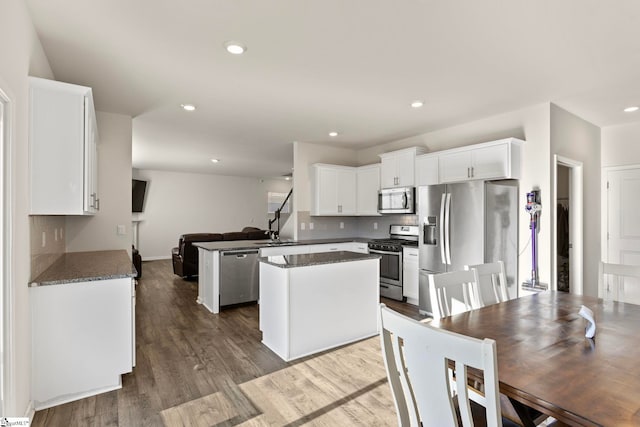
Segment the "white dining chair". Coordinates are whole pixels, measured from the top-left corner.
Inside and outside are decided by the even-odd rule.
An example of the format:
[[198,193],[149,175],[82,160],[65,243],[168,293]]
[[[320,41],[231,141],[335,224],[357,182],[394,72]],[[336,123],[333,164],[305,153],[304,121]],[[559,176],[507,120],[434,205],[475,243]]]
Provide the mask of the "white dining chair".
[[599,280],[598,285],[599,293],[599,297],[604,299],[628,303],[640,304],[640,266],[617,264],[600,262],[599,267]]
[[482,307],[483,303],[479,294],[478,287],[478,276],[475,270],[463,270],[429,275],[429,290],[432,312],[434,319],[436,319],[457,314]]
[[[436,328],[409,318],[380,304],[381,344],[386,371],[391,388],[397,413],[399,426],[450,427],[458,426],[460,421],[463,427],[474,426],[474,419],[482,418],[487,426],[502,426],[497,371],[496,342],[490,339],[481,340]],[[484,397],[484,410],[470,400],[467,390],[467,367],[483,371]],[[454,364],[457,374],[454,385],[448,371],[449,364]],[[455,394],[451,392],[454,388],[458,390]]]
[[507,289],[507,282],[504,264],[501,260],[496,262],[472,265],[466,265],[465,270],[476,269],[478,277],[478,287],[481,300],[484,306],[509,300]]

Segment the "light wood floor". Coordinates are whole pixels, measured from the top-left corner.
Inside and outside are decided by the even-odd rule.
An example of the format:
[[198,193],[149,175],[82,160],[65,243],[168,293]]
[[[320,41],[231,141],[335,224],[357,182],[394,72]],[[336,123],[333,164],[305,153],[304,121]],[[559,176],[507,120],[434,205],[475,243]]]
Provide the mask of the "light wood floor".
[[[396,425],[396,416],[382,361],[378,337],[373,338],[289,363],[284,362],[260,342],[261,334],[258,328],[258,305],[251,305],[225,310],[215,316],[195,302],[197,295],[197,282],[183,280],[173,275],[170,261],[151,261],[143,264],[143,276],[137,287],[136,328],[137,365],[131,374],[124,375],[122,389],[36,412],[32,426],[302,426],[375,426]],[[392,308],[419,319],[416,307],[383,299]]]

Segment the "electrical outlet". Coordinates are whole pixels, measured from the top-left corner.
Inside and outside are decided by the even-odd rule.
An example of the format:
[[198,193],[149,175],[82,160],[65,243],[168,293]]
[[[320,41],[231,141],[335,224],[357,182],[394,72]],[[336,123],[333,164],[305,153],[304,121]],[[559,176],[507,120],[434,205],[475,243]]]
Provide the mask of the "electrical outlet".
[[125,235],[126,233],[126,229],[125,225],[118,225],[117,228],[117,235]]
[[340,229],[344,229],[344,222],[340,222]]
[[303,230],[307,229],[306,228],[306,225],[303,221],[300,225],[300,229]]
[[310,222],[309,225],[309,229],[312,230],[314,229],[314,223]]
[[375,222],[373,224],[373,229],[376,230],[378,229],[378,224],[379,223]]
[[42,233],[42,247],[44,248],[46,245],[46,233],[44,230]]

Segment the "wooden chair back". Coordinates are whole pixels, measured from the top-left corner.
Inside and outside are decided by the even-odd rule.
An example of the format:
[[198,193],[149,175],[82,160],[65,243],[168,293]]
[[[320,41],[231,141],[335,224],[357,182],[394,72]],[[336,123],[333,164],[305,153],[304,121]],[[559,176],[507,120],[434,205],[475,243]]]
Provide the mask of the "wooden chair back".
[[[447,331],[416,321],[387,308],[383,303],[380,307],[381,342],[384,361],[396,408],[399,426],[450,427],[458,427],[456,407],[459,407],[459,416],[463,427],[474,426],[467,386],[467,367],[483,371],[484,381],[484,404],[486,411],[486,426],[502,426],[497,371],[496,342],[490,339],[481,340]],[[456,376],[454,385],[449,372],[450,363],[454,365]],[[451,390],[457,390],[455,401]]]
[[429,290],[432,309],[434,319],[440,318],[468,311],[477,308],[481,308],[483,304],[478,291],[478,278],[476,270],[462,270],[458,271],[429,275]]
[[600,298],[628,303],[640,304],[640,266],[635,266],[600,262],[599,269],[599,281],[598,286]]
[[466,265],[465,270],[476,269],[478,277],[478,287],[481,300],[484,306],[509,300],[507,289],[507,284],[505,268],[503,261],[473,265]]

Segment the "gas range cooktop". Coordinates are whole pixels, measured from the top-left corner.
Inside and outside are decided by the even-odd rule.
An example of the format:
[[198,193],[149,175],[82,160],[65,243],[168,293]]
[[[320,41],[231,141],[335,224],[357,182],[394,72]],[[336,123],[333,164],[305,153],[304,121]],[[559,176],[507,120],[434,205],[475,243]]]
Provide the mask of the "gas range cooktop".
[[395,251],[397,252],[402,250],[402,246],[407,246],[418,247],[418,242],[413,240],[403,239],[376,239],[369,242],[368,247],[371,249],[378,250]]
[[373,239],[368,245],[370,249],[385,251],[398,252],[402,250],[402,246],[407,246],[418,247],[419,230],[419,226],[409,225],[390,225],[390,237],[383,239]]

